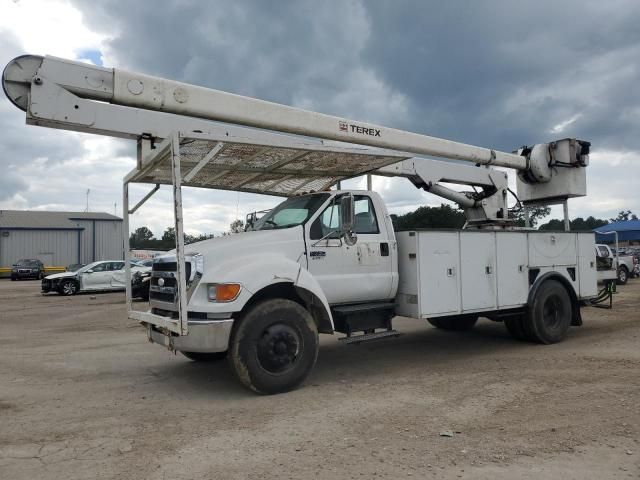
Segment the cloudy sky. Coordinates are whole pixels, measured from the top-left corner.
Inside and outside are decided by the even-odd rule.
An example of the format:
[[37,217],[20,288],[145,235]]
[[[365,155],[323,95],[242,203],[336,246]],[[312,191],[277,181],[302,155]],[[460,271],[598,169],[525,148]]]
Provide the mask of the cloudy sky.
[[[146,73],[354,119],[371,122],[506,151],[528,144],[573,136],[593,142],[591,164],[588,170],[588,197],[570,202],[571,215],[608,218],[625,208],[640,214],[640,105],[640,3],[636,0],[515,2],[511,0],[461,1],[288,1],[268,2],[257,0],[132,2],[128,0],[0,0],[0,68],[19,54],[48,54]],[[134,166],[135,142],[24,125],[24,115],[4,98],[0,98],[0,146],[4,173],[0,177],[0,209],[84,210],[88,188],[91,211],[121,212],[121,178]],[[195,233],[224,231],[236,216],[275,205],[279,198],[224,192],[187,190],[185,197],[186,231]],[[439,205],[440,199],[414,189],[403,179],[376,179],[373,187],[384,196],[393,213],[404,213],[424,204]],[[157,235],[172,221],[168,192],[161,192],[135,215],[132,226],[149,225]],[[145,189],[133,189],[132,197],[143,196]],[[364,185],[364,181],[352,180],[347,186]]]

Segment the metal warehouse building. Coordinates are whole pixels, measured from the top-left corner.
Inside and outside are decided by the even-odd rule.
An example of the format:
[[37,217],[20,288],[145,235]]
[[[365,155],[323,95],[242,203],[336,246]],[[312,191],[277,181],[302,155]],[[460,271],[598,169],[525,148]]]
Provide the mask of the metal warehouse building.
[[50,271],[75,263],[89,263],[97,260],[116,259],[123,259],[124,255],[123,244],[123,224],[121,218],[106,213],[90,212],[67,212],[0,210],[0,272],[5,272],[16,260],[24,258],[40,259]]

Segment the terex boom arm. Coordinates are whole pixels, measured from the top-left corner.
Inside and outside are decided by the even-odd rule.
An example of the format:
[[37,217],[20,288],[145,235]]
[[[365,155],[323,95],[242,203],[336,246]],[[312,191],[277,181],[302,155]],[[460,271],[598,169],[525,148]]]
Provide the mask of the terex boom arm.
[[[130,114],[116,122],[110,121],[108,110],[100,106],[68,101],[75,96],[81,99],[96,100],[113,104],[175,114],[180,116],[219,121],[277,131],[430,155],[518,169],[526,169],[526,159],[519,155],[501,152],[451,141],[313,112],[220,91],[117,69],[110,69],[48,56],[42,57],[26,55],[15,59],[7,65],[3,74],[3,86],[10,100],[21,109],[27,111],[29,123],[86,131],[96,131],[117,136],[140,136],[152,127],[142,118],[138,120]],[[153,135],[164,139],[173,130],[187,130],[172,125],[168,132],[163,130],[161,125],[154,129]],[[113,114],[121,114],[122,110],[112,110]],[[61,95],[61,89],[69,94],[51,98]]]
[[[323,165],[326,182],[335,182],[343,178],[372,172],[383,166],[399,162],[398,151],[473,162],[478,168],[413,158],[393,167],[387,167],[375,173],[408,177],[418,186],[457,202],[466,208],[478,208],[479,202],[490,210],[484,221],[506,218],[505,181],[503,174],[480,166],[495,166],[513,168],[519,172],[518,192],[524,202],[555,201],[586,194],[584,168],[587,164],[589,143],[570,139],[523,149],[516,153],[507,153],[323,114],[160,78],[51,57],[24,55],[9,62],[3,73],[3,88],[8,98],[19,108],[26,111],[27,123],[31,124],[135,139],[139,140],[138,168],[142,168],[145,156],[154,143],[171,136],[172,132],[208,134],[216,138],[248,139],[265,147],[271,154],[278,143],[282,149],[293,139],[283,133],[370,146],[385,150],[370,149],[380,161],[350,163],[352,168],[343,168],[347,162]],[[229,168],[240,178],[222,187],[211,184],[213,188],[243,189],[258,169],[242,169],[242,163]],[[461,194],[438,185],[439,180],[483,187],[480,195]],[[274,176],[276,171],[283,172],[283,178],[291,178],[305,169],[289,169],[298,158],[293,158],[263,170]],[[225,153],[226,147],[222,140],[214,143],[209,153],[198,165],[216,164],[215,158]],[[341,158],[337,146],[331,153],[331,159]],[[363,159],[363,152],[352,152],[351,158]],[[254,162],[261,154],[257,151],[248,161]],[[382,161],[380,157],[389,149],[393,152]],[[286,194],[300,193],[300,187],[291,192]],[[305,153],[307,159],[316,154]],[[322,170],[316,166],[314,172]]]

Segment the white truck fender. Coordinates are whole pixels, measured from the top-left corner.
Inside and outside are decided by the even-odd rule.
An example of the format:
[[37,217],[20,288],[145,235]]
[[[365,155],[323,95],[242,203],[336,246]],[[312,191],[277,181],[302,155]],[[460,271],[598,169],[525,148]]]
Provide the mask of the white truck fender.
[[[324,333],[333,333],[334,325],[329,305],[323,290],[310,272],[301,266],[298,262],[282,256],[276,256],[266,259],[261,255],[256,257],[255,261],[247,261],[240,267],[227,270],[222,280],[235,281],[239,279],[245,279],[242,286],[251,294],[246,297],[246,301],[250,301],[251,297],[265,288],[280,283],[289,283],[295,288],[298,295],[304,300],[317,323],[319,332]],[[240,310],[245,307],[246,303],[236,306]]]
[[322,333],[333,333],[334,329],[334,324],[329,304],[321,287],[311,273],[300,265],[299,275],[295,283],[295,286],[299,293],[307,303],[318,324],[319,331]]

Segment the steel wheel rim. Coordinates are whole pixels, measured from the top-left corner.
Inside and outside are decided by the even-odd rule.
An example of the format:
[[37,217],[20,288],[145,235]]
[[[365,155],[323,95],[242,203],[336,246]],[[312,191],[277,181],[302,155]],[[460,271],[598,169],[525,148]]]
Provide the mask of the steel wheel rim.
[[258,362],[262,369],[271,374],[276,375],[284,374],[292,370],[300,360],[302,348],[302,339],[300,334],[296,329],[284,324],[273,324],[266,328],[262,333],[258,341],[256,350]]
[[543,321],[546,328],[555,329],[561,325],[564,314],[564,307],[561,298],[556,295],[552,295],[545,300],[543,307]]

